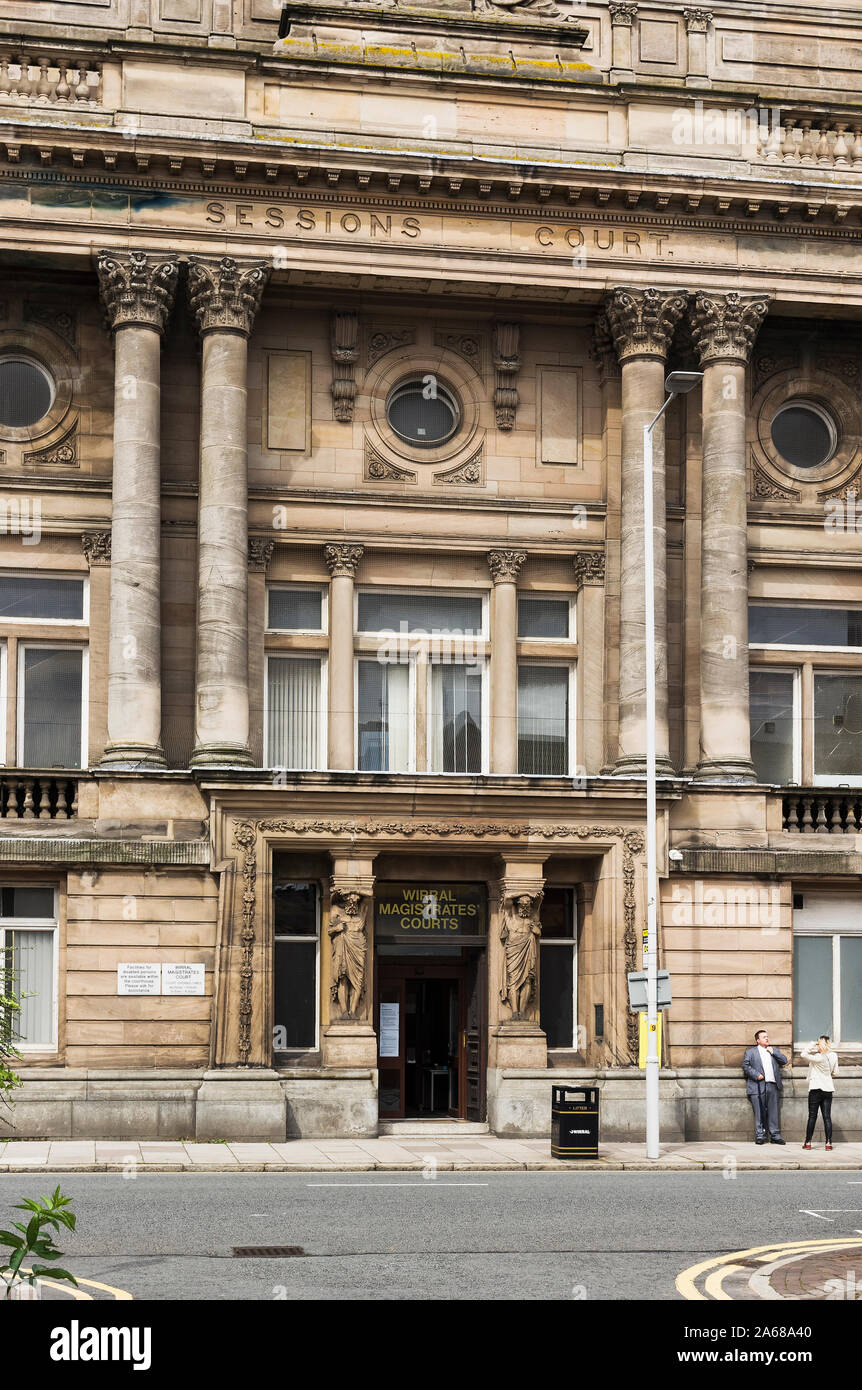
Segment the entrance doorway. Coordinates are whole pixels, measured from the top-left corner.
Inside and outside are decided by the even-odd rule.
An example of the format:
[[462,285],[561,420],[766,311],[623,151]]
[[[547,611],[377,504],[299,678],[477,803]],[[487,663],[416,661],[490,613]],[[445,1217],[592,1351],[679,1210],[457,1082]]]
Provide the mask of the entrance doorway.
[[376,1017],[379,1057],[379,1111],[381,1118],[445,1118],[485,1120],[484,1082],[483,951],[464,951],[464,960],[443,964],[430,957],[408,961],[379,961]]

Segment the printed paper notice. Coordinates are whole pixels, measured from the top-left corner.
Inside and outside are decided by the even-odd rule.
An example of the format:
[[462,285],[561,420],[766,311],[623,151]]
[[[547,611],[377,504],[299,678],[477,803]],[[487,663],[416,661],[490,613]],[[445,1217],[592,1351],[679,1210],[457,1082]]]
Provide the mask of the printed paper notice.
[[382,1058],[399,1057],[399,1025],[400,1007],[399,1003],[382,1003],[380,1005],[380,1023],[379,1056]]

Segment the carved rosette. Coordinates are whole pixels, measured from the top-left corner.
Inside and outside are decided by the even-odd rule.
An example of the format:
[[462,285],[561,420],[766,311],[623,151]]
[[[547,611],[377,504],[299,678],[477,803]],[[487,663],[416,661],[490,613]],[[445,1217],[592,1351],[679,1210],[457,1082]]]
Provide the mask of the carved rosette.
[[605,581],[605,554],[601,551],[581,551],[574,556],[574,566],[576,587],[579,591],[584,585],[603,585]]
[[125,253],[102,251],[96,256],[96,268],[99,281],[100,295],[111,331],[126,325],[148,326],[163,334],[173,303],[178,275],[178,262],[175,257],[158,255],[140,251]]
[[366,442],[364,461],[364,480],[378,482],[388,480],[407,483],[416,483],[417,479],[416,472],[399,466],[383,458]]
[[676,327],[689,304],[686,292],[662,291],[651,288],[643,289],[619,288],[613,291],[606,302],[605,311],[620,363],[635,357],[656,357],[664,360],[667,356]]
[[236,333],[246,337],[250,335],[253,324],[270,271],[267,262],[239,262],[229,256],[216,261],[210,261],[195,257],[190,259],[188,268],[189,302],[201,335],[214,331]]
[[713,361],[730,360],[743,363],[748,362],[758,332],[768,311],[770,295],[743,296],[734,290],[725,295],[713,295],[698,291],[691,312],[691,324],[692,338],[702,367]]
[[354,579],[358,565],[364,553],[363,545],[344,543],[337,543],[326,546],[324,551],[325,561],[332,577],[346,577]]
[[501,431],[513,430],[519,398],[516,383],[521,364],[519,353],[519,324],[498,322],[494,330],[494,357],[495,379],[494,405],[497,426]]
[[699,7],[692,7],[683,10],[687,33],[706,33],[713,20],[713,14],[710,10]]
[[367,366],[371,366],[381,357],[395,348],[412,345],[415,341],[415,331],[412,327],[401,329],[376,329],[370,332],[367,339],[366,360]]
[[77,421],[58,441],[49,447],[33,452],[24,454],[24,464],[41,467],[59,466],[68,467],[79,467],[77,429]]
[[248,569],[253,572],[265,573],[271,560],[274,548],[274,541],[254,537],[250,537],[248,541]]
[[493,550],[489,552],[487,558],[493,584],[507,583],[516,584],[521,568],[527,557],[525,551],[511,550]]
[[333,408],[336,420],[345,423],[352,422],[356,390],[355,367],[358,356],[359,328],[358,314],[352,312],[336,312],[332,315],[330,327],[331,356],[333,365],[333,379],[331,385]]
[[83,533],[81,537],[82,549],[89,567],[100,566],[111,566],[111,547],[112,539],[110,531],[101,533]]
[[461,485],[474,486],[481,485],[484,481],[484,477],[481,446],[470,458],[458,465],[433,475],[433,483],[443,485]]

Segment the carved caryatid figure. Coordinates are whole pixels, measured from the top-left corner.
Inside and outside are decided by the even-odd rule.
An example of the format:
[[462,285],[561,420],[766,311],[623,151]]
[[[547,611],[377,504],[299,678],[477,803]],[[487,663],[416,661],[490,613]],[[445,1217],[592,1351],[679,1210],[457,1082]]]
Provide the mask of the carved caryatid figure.
[[353,1019],[357,1017],[364,991],[367,951],[367,927],[368,899],[357,891],[333,890],[329,929],[331,945],[331,1000],[339,1006],[341,1019]]
[[514,1020],[530,1017],[534,1011],[531,1007],[537,998],[538,956],[541,929],[538,915],[543,895],[523,893],[505,899],[500,937],[503,949],[500,991],[501,1000],[510,1006]]

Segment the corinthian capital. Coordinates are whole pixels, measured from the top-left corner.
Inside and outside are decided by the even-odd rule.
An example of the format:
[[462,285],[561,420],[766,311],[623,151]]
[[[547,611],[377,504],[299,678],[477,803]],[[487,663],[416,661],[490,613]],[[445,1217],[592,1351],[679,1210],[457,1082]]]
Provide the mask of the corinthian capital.
[[102,303],[112,330],[128,324],[149,326],[163,334],[172,307],[178,275],[178,263],[176,257],[156,255],[140,251],[122,252],[100,251],[95,259]]
[[713,13],[708,9],[699,7],[685,8],[683,12],[687,32],[706,32],[713,19]]
[[744,362],[748,361],[756,336],[768,310],[770,295],[744,296],[734,291],[724,295],[714,295],[701,292],[696,293],[691,313],[691,333],[701,366],[716,360],[729,359]]
[[189,263],[189,300],[201,334],[211,331],[234,332],[246,337],[250,335],[253,324],[269,274],[269,265],[264,261],[241,263],[229,257],[214,261],[193,257]]
[[687,306],[688,297],[685,292],[646,289],[618,288],[612,292],[606,303],[605,310],[620,362],[632,357],[666,357],[675,329]]
[[612,24],[618,26],[632,27],[638,8],[637,3],[617,3],[613,0],[608,6]]
[[489,552],[487,557],[493,584],[506,583],[516,583],[521,568],[526,558],[526,551],[510,550],[493,550]]
[[357,568],[364,552],[363,545],[344,543],[338,543],[325,546],[325,561],[332,577],[344,577],[355,578]]

